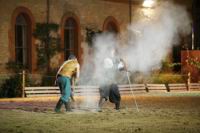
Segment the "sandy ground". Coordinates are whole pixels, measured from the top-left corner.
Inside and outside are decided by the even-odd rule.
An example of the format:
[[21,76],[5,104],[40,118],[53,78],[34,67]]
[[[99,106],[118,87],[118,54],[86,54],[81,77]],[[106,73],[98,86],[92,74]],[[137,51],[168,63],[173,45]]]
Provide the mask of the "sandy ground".
[[[193,106],[196,102],[193,103],[192,100],[197,101],[200,97],[200,92],[179,92],[175,93],[149,93],[143,94],[127,95],[123,95],[122,97],[121,104],[121,108],[134,108],[136,109],[135,99],[139,109],[142,108],[149,108],[153,107],[164,108],[171,108],[177,105],[178,103],[178,106],[182,106],[183,103],[188,104],[187,106]],[[0,99],[0,109],[19,109],[29,111],[53,111],[56,104],[59,98],[60,97],[34,97],[30,98],[8,98]],[[73,110],[85,109],[87,110],[96,108],[96,106],[98,102],[99,97],[97,96],[86,97],[82,96],[75,96],[75,102],[72,102],[72,108],[76,108]],[[103,108],[113,108],[114,106],[115,105],[107,101],[103,106]]]
[[[132,95],[128,96],[122,96],[121,108],[119,112],[113,109],[114,105],[108,102],[102,107],[104,107],[102,112],[98,112],[93,108],[85,108],[88,106],[83,106],[84,97],[75,97],[77,106],[77,108],[73,109],[73,112],[65,112],[63,107],[61,113],[55,113],[53,110],[56,103],[59,97],[28,98],[0,99],[0,133],[70,133],[138,133],[200,133],[200,92],[193,92],[191,93],[185,92],[183,93],[164,93],[140,94],[135,96],[139,107],[139,112],[136,110],[133,97]],[[94,101],[98,101],[98,97],[93,97],[92,100]]]

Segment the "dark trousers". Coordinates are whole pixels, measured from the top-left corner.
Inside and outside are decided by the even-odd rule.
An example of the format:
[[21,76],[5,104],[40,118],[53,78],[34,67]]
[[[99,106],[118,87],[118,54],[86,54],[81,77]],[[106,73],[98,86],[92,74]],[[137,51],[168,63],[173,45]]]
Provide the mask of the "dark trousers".
[[121,96],[118,88],[117,84],[112,84],[110,88],[109,101],[113,103],[115,103],[115,109],[117,109],[117,111],[120,107]]
[[115,104],[115,109],[119,110],[120,106],[121,97],[117,84],[113,84],[109,86],[105,86],[101,88],[100,89],[100,93],[99,108],[101,109],[105,101],[107,101],[109,97],[109,100],[110,102]]

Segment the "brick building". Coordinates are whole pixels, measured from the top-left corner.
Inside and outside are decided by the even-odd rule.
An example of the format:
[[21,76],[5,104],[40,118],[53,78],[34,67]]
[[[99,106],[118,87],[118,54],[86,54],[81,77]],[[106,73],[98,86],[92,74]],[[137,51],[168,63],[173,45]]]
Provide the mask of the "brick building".
[[[29,66],[28,69],[32,72],[37,71],[37,57],[35,41],[36,41],[32,34],[35,27],[36,23],[46,23],[47,21],[50,23],[55,23],[59,25],[59,33],[61,37],[61,44],[64,48],[64,40],[65,33],[72,29],[75,34],[73,39],[75,47],[74,51],[78,58],[81,59],[81,42],[83,42],[85,38],[85,27],[100,29],[101,30],[106,30],[110,25],[114,26],[119,31],[127,26],[128,20],[128,5],[126,4],[116,3],[99,0],[72,0],[74,1],[68,0],[28,0],[30,1],[22,0],[8,0],[0,0],[0,15],[1,13],[0,21],[1,25],[0,30],[0,47],[1,51],[0,58],[0,64],[1,72],[5,71],[5,64],[10,60],[16,60],[21,63]],[[25,51],[23,56],[16,53],[16,52],[20,52],[20,47]],[[64,55],[68,53],[62,53],[61,62],[65,59]],[[20,42],[21,40],[24,46],[20,46]]]
[[[70,52],[75,53],[81,63],[82,51],[81,46],[83,41],[84,42],[86,38],[86,28],[95,29],[104,31],[109,30],[113,30],[116,32],[120,32],[127,28],[130,21],[136,21],[131,18],[138,18],[134,16],[138,16],[141,13],[137,11],[144,7],[142,7],[142,0],[71,0],[0,0],[0,51],[0,73],[5,73],[9,70],[6,69],[6,63],[10,61],[14,61],[26,66],[28,70],[32,73],[37,72],[37,39],[34,38],[33,33],[37,23],[53,23],[58,24],[59,28],[58,33],[61,39],[61,46],[64,50],[60,54],[56,60],[58,66],[65,60]],[[187,10],[190,12],[193,17],[194,27],[194,45],[192,45],[192,41],[189,45],[189,50],[197,50],[199,53],[200,45],[200,25],[199,14],[200,9],[198,0],[174,0],[178,3],[182,5],[187,6]],[[172,59],[175,62],[180,62],[181,60],[181,46],[180,44],[178,55]]]

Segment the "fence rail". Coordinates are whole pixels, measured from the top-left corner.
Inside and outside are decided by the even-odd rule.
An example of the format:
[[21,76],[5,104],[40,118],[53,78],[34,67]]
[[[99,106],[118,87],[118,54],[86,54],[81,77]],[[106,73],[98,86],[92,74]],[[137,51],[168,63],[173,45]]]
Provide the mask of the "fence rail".
[[[170,91],[178,91],[182,90],[183,91],[190,90],[187,84],[168,84],[168,86],[170,89]],[[192,86],[192,85],[191,84],[191,86]]]
[[[190,77],[188,77],[187,84],[183,83],[177,84],[178,83],[172,84],[130,84],[118,85],[120,92],[122,95],[125,94],[132,94],[132,90],[135,93],[139,93],[158,92],[164,92],[183,91],[200,91],[200,83],[190,83]],[[58,87],[54,86],[50,86],[34,87],[26,87],[25,81],[26,77],[27,77],[41,76],[41,74],[31,74],[25,73],[25,71],[20,72],[22,73],[18,73],[16,74],[21,75],[22,85],[22,97],[27,96],[25,97],[46,96],[58,96],[60,95],[60,91]],[[75,95],[99,95],[99,89],[98,91],[99,86],[95,86],[89,85],[91,86],[82,85],[78,85],[80,86],[73,86]],[[8,78],[10,76],[15,74],[0,74],[0,83],[4,80]],[[55,76],[48,76],[48,75],[44,77],[48,77],[55,78]]]
[[[127,94],[131,94],[131,90],[132,91],[135,93],[139,93],[158,92],[164,92],[183,91],[200,91],[200,83],[192,83],[188,85],[186,84],[144,84],[118,85],[120,92],[123,95]],[[60,94],[59,86],[58,88],[57,86],[51,87],[46,86],[44,87],[25,87],[24,91],[26,97],[31,97],[48,96],[59,96]],[[72,87],[74,90],[74,94],[78,96],[83,95],[99,95],[99,89],[98,91],[99,86],[87,86],[82,85],[78,86],[72,86]]]

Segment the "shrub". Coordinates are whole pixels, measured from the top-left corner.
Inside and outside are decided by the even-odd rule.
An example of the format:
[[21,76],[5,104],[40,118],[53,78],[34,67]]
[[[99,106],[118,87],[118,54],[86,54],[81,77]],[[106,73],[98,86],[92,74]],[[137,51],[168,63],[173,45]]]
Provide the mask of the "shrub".
[[166,73],[168,74],[158,74],[152,75],[151,80],[152,83],[185,83],[187,79],[187,77],[182,75],[170,73]]
[[0,95],[0,97],[10,97],[8,98],[15,97],[20,97],[22,94],[21,87],[22,89],[21,84],[22,81],[20,75],[15,74],[17,75],[12,76],[4,81],[1,86]]
[[188,76],[179,74],[171,73],[155,73],[151,74],[147,75],[149,74],[138,73],[134,73],[132,77],[132,82],[135,83],[158,83],[156,84],[163,83],[161,84],[170,83],[184,83],[187,81],[187,77]]
[[[14,74],[16,75],[11,76],[7,79],[4,80],[0,87],[0,97],[6,97],[10,98],[17,97],[21,97],[22,95],[22,75],[18,74]],[[25,82],[26,86],[30,86],[32,83],[30,79],[28,79],[30,78],[26,76],[26,80]]]

